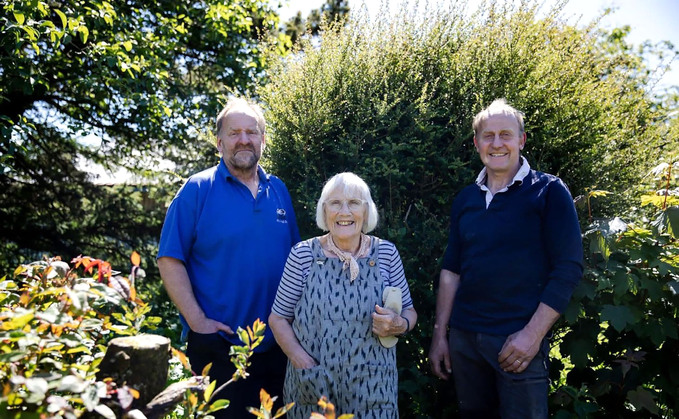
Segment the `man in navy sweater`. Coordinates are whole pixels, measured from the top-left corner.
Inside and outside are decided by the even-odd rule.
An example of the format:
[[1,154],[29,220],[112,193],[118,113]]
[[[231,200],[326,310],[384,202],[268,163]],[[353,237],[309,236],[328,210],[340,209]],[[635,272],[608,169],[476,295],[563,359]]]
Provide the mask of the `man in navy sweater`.
[[555,176],[532,170],[521,153],[526,141],[522,113],[509,105],[504,99],[498,99],[476,116],[473,122],[474,143],[484,166],[475,183],[462,190],[454,201],[451,212],[449,239],[440,274],[435,323],[429,357],[433,373],[443,379],[453,376],[462,418],[547,418],[549,331],[566,306],[583,272],[580,228],[571,195],[563,182]]

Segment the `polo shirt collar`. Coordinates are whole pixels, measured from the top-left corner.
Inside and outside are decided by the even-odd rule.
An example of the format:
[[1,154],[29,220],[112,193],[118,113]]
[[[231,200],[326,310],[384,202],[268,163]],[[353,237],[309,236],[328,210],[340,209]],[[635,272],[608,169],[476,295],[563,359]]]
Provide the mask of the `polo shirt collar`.
[[[236,177],[231,174],[223,159],[220,159],[220,162],[218,166],[218,170],[219,176],[225,179],[238,180]],[[271,175],[266,173],[261,166],[258,165],[257,168],[258,174],[260,181],[264,181],[269,182]]]
[[[512,181],[507,187],[508,187],[516,183],[522,184],[525,177],[529,174],[530,170],[530,166],[524,156],[520,156],[520,167],[514,177]],[[483,189],[486,187],[487,169],[484,167],[476,178],[475,183]]]

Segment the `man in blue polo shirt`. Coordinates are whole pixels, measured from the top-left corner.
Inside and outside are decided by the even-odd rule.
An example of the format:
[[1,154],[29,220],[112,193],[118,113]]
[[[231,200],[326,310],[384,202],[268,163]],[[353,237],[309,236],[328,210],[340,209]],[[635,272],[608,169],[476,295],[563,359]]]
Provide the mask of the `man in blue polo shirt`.
[[474,143],[484,166],[475,183],[462,190],[454,201],[451,213],[449,239],[440,274],[435,323],[429,357],[433,373],[444,380],[453,375],[461,418],[547,418],[549,330],[566,307],[571,295],[583,272],[580,228],[570,193],[560,178],[533,170],[521,153],[526,141],[523,114],[499,98],[473,120]]
[[[217,148],[222,158],[218,165],[190,177],[177,194],[168,209],[159,244],[158,265],[165,288],[180,312],[184,330],[188,335],[187,354],[195,373],[199,374],[208,363],[212,363],[210,378],[218,382],[217,387],[229,380],[235,370],[229,358],[229,346],[242,344],[235,333],[238,327],[246,328],[257,319],[264,321],[268,318],[289,251],[300,239],[294,211],[288,190],[280,179],[265,172],[258,164],[265,142],[265,120],[259,107],[243,99],[237,98],[229,101],[216,118]],[[217,397],[231,400],[229,407],[216,413],[218,417],[250,417],[245,407],[259,407],[259,392],[262,387],[273,396],[281,396],[287,359],[267,328],[265,338],[252,356],[247,378],[228,385]]]

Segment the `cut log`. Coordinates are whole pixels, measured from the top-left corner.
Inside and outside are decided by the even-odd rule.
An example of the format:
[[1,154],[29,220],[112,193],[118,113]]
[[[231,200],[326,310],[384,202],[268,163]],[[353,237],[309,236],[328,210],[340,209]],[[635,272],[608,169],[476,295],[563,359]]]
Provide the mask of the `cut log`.
[[139,399],[133,402],[133,407],[144,407],[151,399],[162,391],[166,385],[169,365],[170,351],[170,340],[162,336],[147,334],[116,338],[109,343],[104,357],[100,365],[100,370],[97,374],[97,379],[102,380],[108,377],[112,378],[119,388],[125,385],[139,391]]

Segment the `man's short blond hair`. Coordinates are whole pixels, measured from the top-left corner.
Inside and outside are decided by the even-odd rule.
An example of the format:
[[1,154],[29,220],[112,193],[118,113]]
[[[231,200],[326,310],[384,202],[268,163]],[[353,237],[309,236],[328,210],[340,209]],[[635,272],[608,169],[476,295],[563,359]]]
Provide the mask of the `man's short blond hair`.
[[475,135],[478,135],[484,123],[493,115],[504,115],[513,116],[517,121],[519,128],[519,133],[525,132],[524,121],[524,113],[513,107],[503,98],[500,98],[493,101],[488,107],[484,109],[475,116],[473,122],[473,128]]

